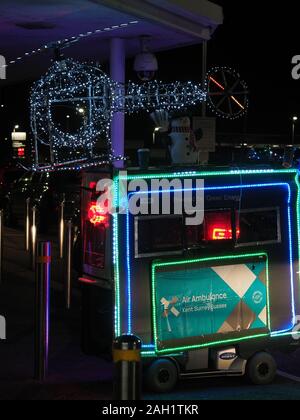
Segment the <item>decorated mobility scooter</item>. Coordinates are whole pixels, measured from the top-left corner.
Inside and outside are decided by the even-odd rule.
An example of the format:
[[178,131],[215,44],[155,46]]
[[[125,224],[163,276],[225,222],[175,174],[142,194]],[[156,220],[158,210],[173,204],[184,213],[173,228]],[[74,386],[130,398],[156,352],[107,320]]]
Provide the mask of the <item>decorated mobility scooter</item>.
[[[168,148],[171,159],[170,164],[142,168],[125,166],[123,154],[117,156],[110,142],[110,125],[115,114],[136,112],[141,110],[174,112],[208,101],[220,116],[234,118],[243,115],[247,109],[247,88],[237,74],[225,68],[217,68],[208,74],[205,85],[191,82],[166,84],[153,81],[140,84],[130,83],[125,87],[111,79],[97,67],[79,63],[59,57],[47,74],[34,87],[31,99],[32,125],[35,141],[35,163],[33,169],[40,171],[83,169],[82,200],[82,272],[79,280],[82,286],[82,345],[87,354],[110,355],[113,338],[125,334],[136,334],[141,340],[146,382],[154,390],[163,392],[172,389],[180,378],[247,375],[254,383],[265,384],[272,381],[276,372],[276,365],[271,353],[273,349],[289,350],[297,348],[299,341],[300,290],[299,285],[299,184],[297,168],[282,169],[282,165],[243,165],[206,166],[196,163],[201,147],[187,119],[171,124],[164,130],[169,138]],[[56,122],[55,109],[66,104],[84,108],[84,123],[76,133],[64,132]],[[187,192],[194,203],[201,194],[204,206],[194,211],[202,213],[202,223],[188,226],[183,197]],[[104,211],[99,204],[101,193],[96,186],[103,179],[111,179],[114,211],[110,214]],[[164,214],[161,209],[151,213],[151,204],[155,198],[161,204],[166,195],[170,198],[170,209],[181,203],[182,213]],[[144,214],[131,214],[128,204],[131,198],[137,196],[150,210]],[[132,190],[142,179],[147,191]],[[49,159],[41,163],[45,148],[49,151]],[[172,181],[180,182],[181,187],[174,187]]]

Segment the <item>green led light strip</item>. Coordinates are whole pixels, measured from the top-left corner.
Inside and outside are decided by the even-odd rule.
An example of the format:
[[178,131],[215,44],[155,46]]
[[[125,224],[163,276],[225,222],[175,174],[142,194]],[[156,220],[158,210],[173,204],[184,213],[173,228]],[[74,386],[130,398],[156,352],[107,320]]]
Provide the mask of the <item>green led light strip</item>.
[[268,255],[265,253],[259,253],[257,254],[245,254],[206,258],[202,259],[196,259],[162,263],[154,263],[152,266],[152,312],[154,333],[154,337],[156,354],[163,354],[171,352],[176,352],[185,351],[212,346],[239,342],[251,339],[270,336],[270,333],[257,334],[255,335],[234,339],[222,340],[201,344],[178,347],[161,350],[157,348],[158,337],[157,324],[157,310],[155,292],[156,283],[155,281],[156,267],[162,267],[175,266],[188,264],[201,263],[216,261],[236,260],[239,259],[249,258],[266,257],[266,274],[267,296],[267,324],[270,331],[270,313],[269,290],[269,274]]
[[154,351],[142,351],[141,354],[142,357],[147,357],[151,358],[149,357],[154,357],[156,356],[156,352]]
[[[299,276],[299,290],[300,288],[300,212],[300,185],[298,173],[295,178],[295,180],[297,187],[297,201],[296,205],[297,215],[297,232],[298,248],[298,252],[299,270],[298,269]],[[299,296],[300,299],[300,294]],[[300,293],[300,289],[299,292]]]
[[[115,337],[119,337],[121,333],[120,316],[120,286],[119,263],[119,243],[118,239],[119,233],[118,214],[116,212],[113,216],[113,254],[114,262],[113,260],[114,272],[114,284],[115,296],[114,319],[114,327]],[[117,208],[119,196],[118,192],[119,186],[118,177],[114,177],[114,207]]]
[[224,340],[220,341],[210,342],[205,344],[197,345],[182,347],[175,348],[162,350],[156,350],[156,355],[163,354],[167,354],[171,351],[186,351],[193,350],[210,347],[211,346],[216,346],[226,344],[231,344],[248,340],[258,338],[266,337],[270,337],[270,333],[266,333],[264,334],[254,335],[241,338]]
[[284,174],[293,173],[297,174],[299,170],[295,169],[280,169],[276,170],[272,169],[262,169],[260,170],[233,170],[229,171],[201,172],[192,172],[194,171],[188,172],[175,172],[171,173],[149,174],[129,175],[123,176],[119,176],[119,179],[123,180],[152,179],[156,179],[188,177],[210,177],[222,176],[249,175]]

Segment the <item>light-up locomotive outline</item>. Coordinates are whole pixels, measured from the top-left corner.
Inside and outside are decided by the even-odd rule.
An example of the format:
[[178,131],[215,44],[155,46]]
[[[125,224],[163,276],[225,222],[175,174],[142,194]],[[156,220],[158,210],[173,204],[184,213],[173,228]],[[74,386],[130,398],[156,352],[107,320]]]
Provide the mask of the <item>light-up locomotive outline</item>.
[[[80,63],[71,59],[56,60],[46,74],[33,87],[30,101],[31,113],[31,124],[35,146],[35,163],[33,168],[37,170],[54,170],[86,167],[103,163],[109,163],[115,160],[124,159],[124,156],[115,156],[110,137],[110,128],[114,113],[119,112],[130,114],[142,111],[151,112],[155,110],[178,111],[207,101],[213,110],[220,116],[233,119],[241,117],[247,112],[248,104],[248,93],[246,84],[241,80],[239,75],[228,68],[216,68],[208,74],[205,89],[200,83],[185,82],[164,83],[157,80],[142,84],[130,82],[125,86],[110,79],[99,67]],[[85,113],[84,122],[75,134],[63,131],[55,121],[53,110],[58,106],[68,106],[77,107]],[[40,164],[39,151],[40,145],[49,147],[50,153],[50,161],[46,164]],[[230,110],[227,114],[222,107],[224,103],[228,104]],[[102,143],[102,152],[95,150],[98,143]],[[228,84],[229,75],[234,82],[232,86]],[[222,81],[218,82],[216,78],[222,75]],[[105,150],[103,154],[103,145]]]

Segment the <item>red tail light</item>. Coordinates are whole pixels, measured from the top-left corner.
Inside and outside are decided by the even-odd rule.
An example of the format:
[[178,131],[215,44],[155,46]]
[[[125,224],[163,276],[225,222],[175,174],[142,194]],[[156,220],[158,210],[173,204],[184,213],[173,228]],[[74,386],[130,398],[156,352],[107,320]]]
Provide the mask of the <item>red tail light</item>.
[[[232,240],[232,229],[227,229],[215,227],[213,230],[212,240]],[[239,238],[240,233],[239,229],[238,231],[237,229],[237,235]]]
[[89,189],[97,191],[96,190],[97,182],[90,182],[89,185]]
[[[232,215],[231,211],[222,211],[220,212],[210,212],[205,215],[205,240],[208,241],[233,240],[232,219]],[[240,230],[238,221],[237,220],[236,234],[238,238],[240,235]]]
[[95,202],[92,202],[90,206],[88,212],[88,219],[92,225],[96,226],[103,225],[106,227],[110,226],[109,225],[109,214],[108,214],[106,209],[103,208]]
[[17,154],[18,152],[18,157],[21,157],[19,158],[24,157],[25,157],[25,149],[23,148],[18,148]]

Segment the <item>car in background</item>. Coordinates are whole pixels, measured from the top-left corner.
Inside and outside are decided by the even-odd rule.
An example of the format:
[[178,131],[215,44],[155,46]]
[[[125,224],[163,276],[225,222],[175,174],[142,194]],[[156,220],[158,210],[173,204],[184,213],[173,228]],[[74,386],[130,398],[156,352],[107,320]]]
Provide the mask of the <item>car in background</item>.
[[37,210],[37,221],[38,229],[42,234],[57,228],[60,214],[60,204],[64,199],[64,218],[67,220],[71,219],[76,226],[80,226],[80,195],[81,175],[77,172],[44,173],[32,172],[27,172],[13,183],[10,189],[5,196],[5,217],[7,225],[13,227],[20,227],[24,226],[26,214],[26,203],[29,198],[31,207],[36,206]]

